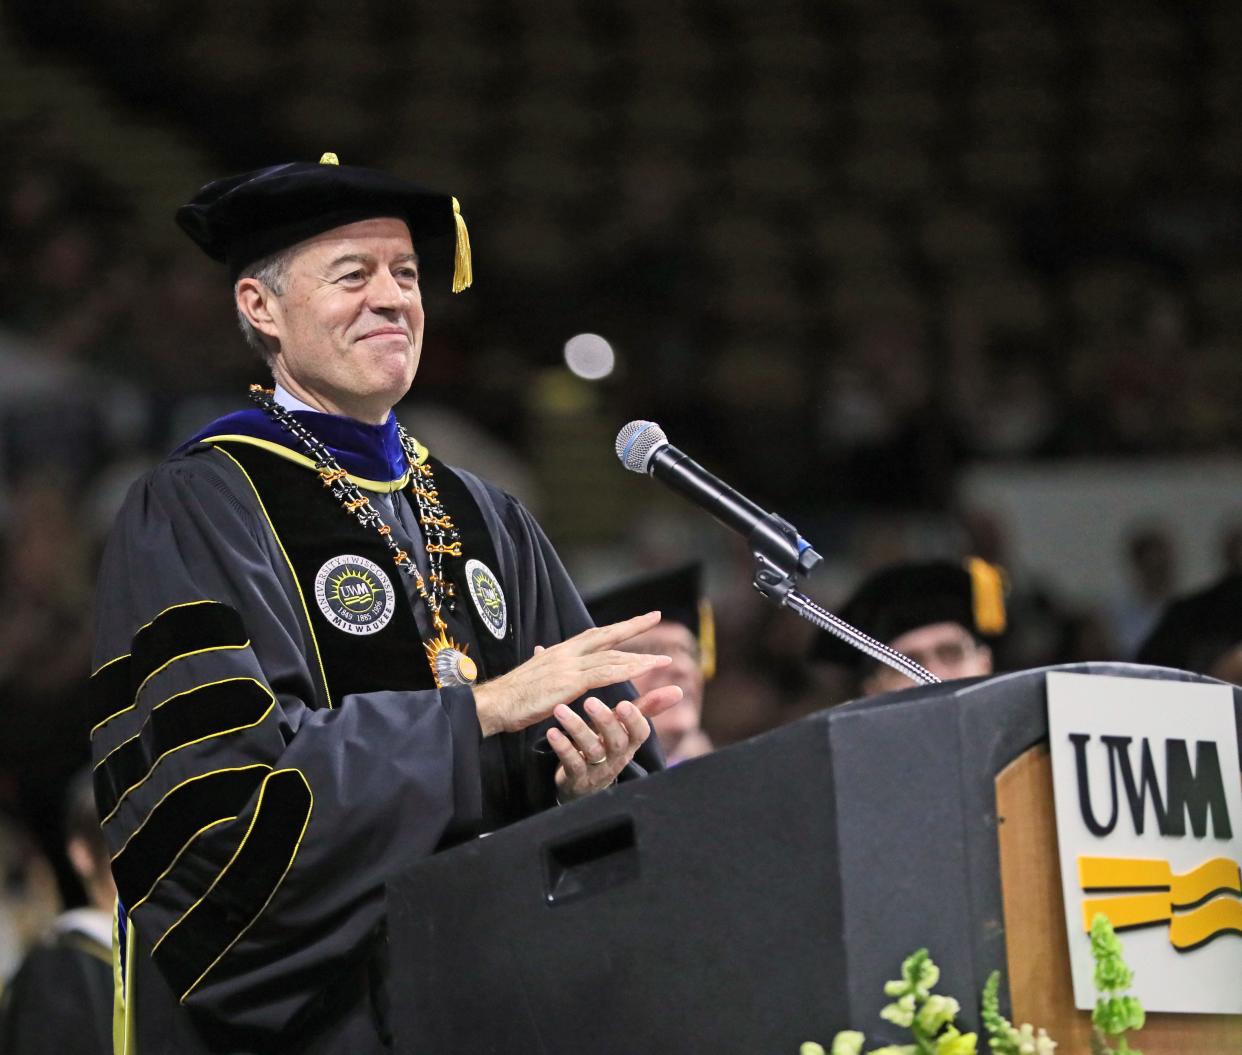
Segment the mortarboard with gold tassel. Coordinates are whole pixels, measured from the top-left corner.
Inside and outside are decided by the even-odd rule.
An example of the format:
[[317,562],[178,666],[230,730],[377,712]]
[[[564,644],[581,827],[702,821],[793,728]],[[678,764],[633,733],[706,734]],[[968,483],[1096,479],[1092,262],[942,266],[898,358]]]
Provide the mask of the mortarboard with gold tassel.
[[[961,562],[945,561],[906,562],[887,566],[869,576],[839,610],[840,617],[885,644],[914,629],[943,622],[957,623],[982,640],[992,640],[1004,634],[1007,624],[1005,596],[1008,586],[1003,568],[973,555]],[[810,658],[856,668],[868,662],[867,656],[833,635],[821,631],[812,642]]]
[[457,199],[374,169],[341,165],[335,153],[324,153],[318,163],[296,162],[272,166],[210,182],[175,213],[178,225],[210,257],[227,265],[234,280],[251,264],[329,229],[366,219],[391,216],[405,220],[416,246],[426,238],[455,237],[453,293],[461,292],[472,284],[473,274],[469,234]]

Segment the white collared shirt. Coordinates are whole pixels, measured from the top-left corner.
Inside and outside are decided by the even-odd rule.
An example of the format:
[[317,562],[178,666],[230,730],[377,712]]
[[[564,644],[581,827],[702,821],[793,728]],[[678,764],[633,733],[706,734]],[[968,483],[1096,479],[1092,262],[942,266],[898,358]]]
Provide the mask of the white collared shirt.
[[307,411],[317,413],[322,413],[291,394],[276,382],[274,389],[274,401],[288,411]]

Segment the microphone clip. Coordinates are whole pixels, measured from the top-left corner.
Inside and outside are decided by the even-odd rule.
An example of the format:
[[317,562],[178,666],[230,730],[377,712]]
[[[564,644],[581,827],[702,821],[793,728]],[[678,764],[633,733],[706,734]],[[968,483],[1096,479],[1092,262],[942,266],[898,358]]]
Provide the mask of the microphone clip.
[[775,514],[768,514],[756,523],[747,539],[754,564],[753,584],[760,594],[778,605],[784,605],[789,594],[795,588],[797,575],[805,575],[823,559],[796,530],[791,524]]
[[753,585],[762,596],[779,606],[788,608],[821,629],[838,637],[877,661],[905,675],[919,684],[936,684],[939,678],[910,658],[864,633],[820,606],[796,589],[796,576],[806,574],[823,559],[788,522],[773,514],[768,514],[755,524],[747,539],[754,564]]

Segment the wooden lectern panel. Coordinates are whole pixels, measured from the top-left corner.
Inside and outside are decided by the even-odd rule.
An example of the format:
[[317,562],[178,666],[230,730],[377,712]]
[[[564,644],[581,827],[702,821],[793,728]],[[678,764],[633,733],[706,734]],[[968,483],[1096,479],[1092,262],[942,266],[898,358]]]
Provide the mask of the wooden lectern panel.
[[[1025,752],[998,774],[995,782],[1009,987],[1015,1023],[1029,1022],[1045,1029],[1060,1044],[1058,1052],[1088,1053],[1091,1030],[1090,1012],[1075,1009],[1060,875],[1050,752],[1046,742]],[[1132,1042],[1146,1055],[1218,1055],[1242,1051],[1242,1016],[1148,1013],[1145,1026]],[[1138,972],[1143,965],[1130,960],[1129,965]]]

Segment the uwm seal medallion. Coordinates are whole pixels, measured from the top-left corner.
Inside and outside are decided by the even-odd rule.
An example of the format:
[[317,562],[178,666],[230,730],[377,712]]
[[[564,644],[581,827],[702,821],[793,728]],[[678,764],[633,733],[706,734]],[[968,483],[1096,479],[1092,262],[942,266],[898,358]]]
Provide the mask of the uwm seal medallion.
[[494,574],[487,566],[477,559],[470,559],[466,565],[466,573],[470,594],[481,620],[495,638],[503,639],[507,629],[507,607],[504,595],[499,582]]
[[314,591],[319,609],[331,624],[344,632],[361,635],[376,633],[389,623],[395,609],[395,596],[391,582],[380,567],[363,557],[347,554],[331,558],[322,566],[316,576]]

